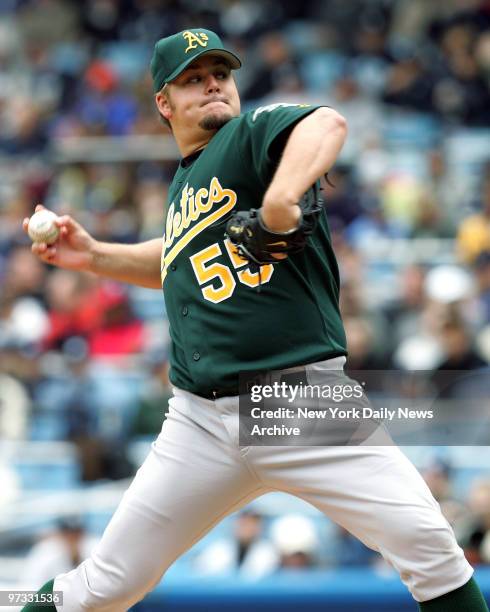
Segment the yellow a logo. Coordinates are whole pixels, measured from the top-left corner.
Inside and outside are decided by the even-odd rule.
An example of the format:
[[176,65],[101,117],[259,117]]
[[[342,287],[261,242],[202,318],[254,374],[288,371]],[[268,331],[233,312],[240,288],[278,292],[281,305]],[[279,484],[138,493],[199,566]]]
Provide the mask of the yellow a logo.
[[208,35],[202,32],[195,34],[190,31],[184,31],[183,36],[187,41],[188,45],[185,51],[186,54],[189,50],[197,48],[197,44],[203,47],[207,47]]

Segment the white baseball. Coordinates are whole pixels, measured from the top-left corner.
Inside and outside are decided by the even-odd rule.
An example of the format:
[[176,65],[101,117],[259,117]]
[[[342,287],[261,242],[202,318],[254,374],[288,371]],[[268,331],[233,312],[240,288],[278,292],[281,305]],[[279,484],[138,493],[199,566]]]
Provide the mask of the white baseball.
[[28,234],[33,242],[44,242],[48,244],[54,243],[57,239],[59,235],[59,228],[54,221],[58,218],[56,214],[48,210],[42,210],[37,212],[30,218],[28,226]]

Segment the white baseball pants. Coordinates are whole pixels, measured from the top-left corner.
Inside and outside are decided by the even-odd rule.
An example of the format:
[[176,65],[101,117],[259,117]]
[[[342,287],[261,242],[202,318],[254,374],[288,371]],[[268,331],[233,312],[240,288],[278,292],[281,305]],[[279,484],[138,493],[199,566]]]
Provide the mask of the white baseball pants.
[[[54,589],[63,591],[63,612],[95,610],[102,612],[123,612],[154,588],[170,565],[223,518],[262,494],[273,491],[290,493],[307,501],[370,547],[380,552],[394,567],[416,601],[426,601],[456,589],[471,579],[473,571],[455,540],[453,532],[419,473],[396,446],[266,447],[239,447],[238,397],[225,397],[212,402],[176,388],[162,430],[118,507],[93,555],[74,570],[55,578]],[[330,369],[339,367],[339,360],[330,360],[311,367]]]

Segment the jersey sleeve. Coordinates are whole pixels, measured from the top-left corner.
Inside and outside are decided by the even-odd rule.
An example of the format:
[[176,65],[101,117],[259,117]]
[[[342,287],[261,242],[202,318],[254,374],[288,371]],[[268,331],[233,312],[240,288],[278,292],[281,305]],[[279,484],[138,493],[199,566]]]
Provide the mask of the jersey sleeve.
[[244,159],[260,178],[264,185],[267,185],[270,181],[287,138],[290,132],[299,121],[320,107],[303,104],[292,104],[280,103],[260,107],[243,115],[242,133],[240,139],[240,143]]

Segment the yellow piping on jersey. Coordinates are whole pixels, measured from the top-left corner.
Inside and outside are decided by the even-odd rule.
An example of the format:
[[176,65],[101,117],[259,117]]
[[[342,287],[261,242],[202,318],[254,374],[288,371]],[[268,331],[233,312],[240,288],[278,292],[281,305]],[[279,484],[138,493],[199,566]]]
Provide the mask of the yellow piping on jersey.
[[[167,274],[167,268],[183,248],[187,246],[191,240],[209,226],[229,212],[236,205],[237,195],[234,190],[222,187],[217,177],[213,177],[210,182],[209,189],[203,188],[199,189],[194,197],[194,189],[186,184],[182,191],[180,202],[180,211],[175,212],[175,203],[171,204],[167,212],[166,231],[162,240],[161,271],[162,284]],[[221,203],[226,196],[229,200],[222,206],[200,221],[188,231],[172,246],[175,241],[190,224],[204,214],[211,210],[214,204]],[[171,249],[167,254],[167,249],[171,247]],[[207,201],[203,201],[207,197]]]

